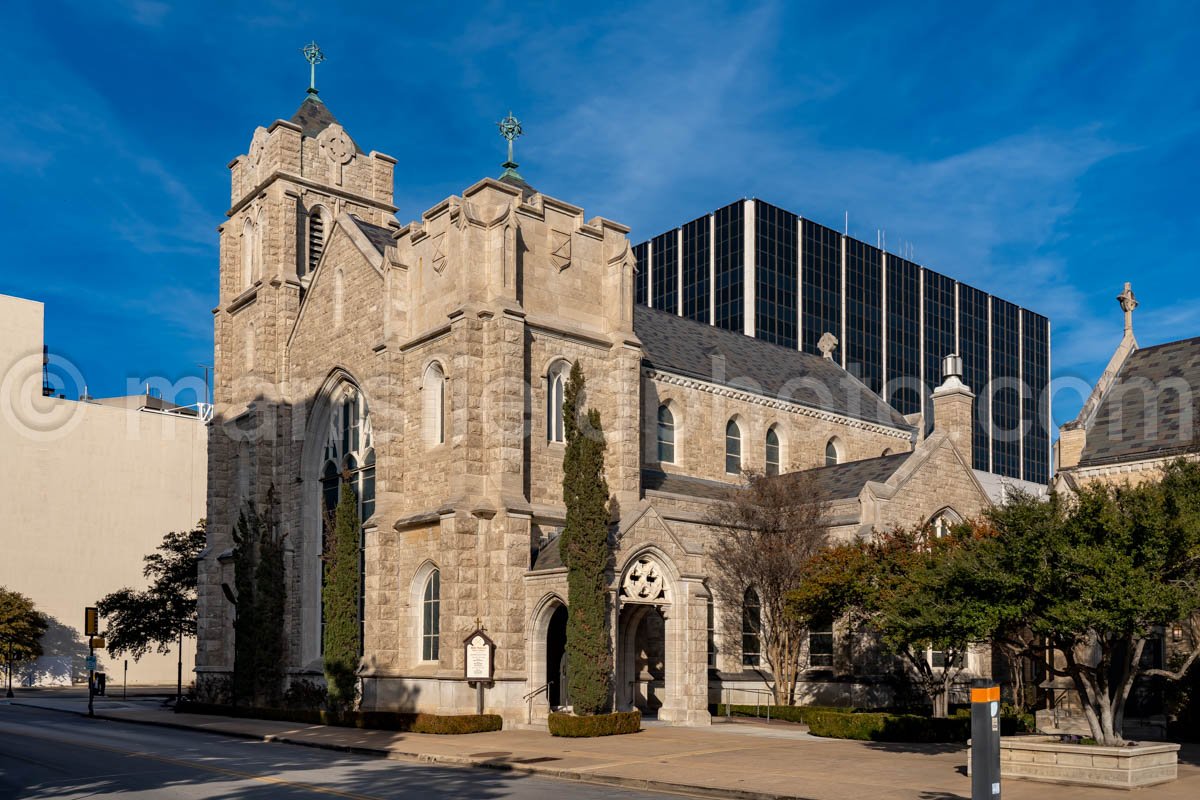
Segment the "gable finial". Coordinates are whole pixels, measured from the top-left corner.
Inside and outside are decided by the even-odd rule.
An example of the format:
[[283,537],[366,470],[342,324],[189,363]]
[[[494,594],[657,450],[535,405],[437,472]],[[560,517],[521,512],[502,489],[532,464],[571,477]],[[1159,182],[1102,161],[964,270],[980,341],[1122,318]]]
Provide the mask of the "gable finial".
[[524,134],[520,121],[514,117],[510,110],[506,118],[497,123],[502,137],[507,140],[508,150],[508,157],[506,162],[502,165],[505,170],[501,177],[512,177],[523,180],[516,170],[519,165],[514,162],[513,143],[515,139]]
[[1139,304],[1131,288],[1131,282],[1125,282],[1123,292],[1116,297],[1124,313],[1124,331],[1126,335],[1131,335],[1133,330],[1132,317],[1133,312]]
[[314,40],[302,48],[302,52],[306,60],[310,65],[310,86],[307,91],[316,98],[318,91],[315,86],[315,69],[316,65],[323,62],[326,58],[323,52]]

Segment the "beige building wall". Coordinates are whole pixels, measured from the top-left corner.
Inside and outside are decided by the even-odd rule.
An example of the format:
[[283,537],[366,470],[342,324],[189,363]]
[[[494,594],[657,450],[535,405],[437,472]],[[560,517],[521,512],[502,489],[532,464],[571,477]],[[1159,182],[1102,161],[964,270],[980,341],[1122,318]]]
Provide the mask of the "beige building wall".
[[[84,609],[109,592],[126,586],[144,588],[143,557],[153,551],[168,531],[190,529],[205,514],[206,427],[199,418],[42,396],[43,304],[0,295],[0,453],[0,585],[27,595],[52,619],[36,675],[40,683],[60,684],[83,680],[87,647],[82,634]],[[129,685],[175,683],[176,652],[147,654],[138,662],[129,659]],[[98,669],[107,673],[112,687],[121,685],[123,659],[98,652]],[[183,654],[185,684],[191,681],[195,643],[188,641]]]

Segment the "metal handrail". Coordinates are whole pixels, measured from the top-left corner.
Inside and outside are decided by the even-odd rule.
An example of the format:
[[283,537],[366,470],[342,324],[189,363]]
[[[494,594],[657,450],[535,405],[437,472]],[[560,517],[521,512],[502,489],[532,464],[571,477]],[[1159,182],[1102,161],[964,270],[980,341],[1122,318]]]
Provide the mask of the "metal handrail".
[[527,724],[532,724],[532,710],[533,698],[539,694],[546,692],[548,697],[548,688],[551,682],[548,682],[524,695],[522,699],[527,700]]
[[[738,691],[755,695],[756,700],[755,705],[755,715],[757,717],[761,708],[765,707],[767,712],[765,721],[770,722],[770,710],[774,703],[774,691],[767,689],[739,688]],[[731,710],[730,695],[732,691],[732,687],[725,687],[726,722],[731,720]],[[767,695],[767,702],[763,703],[758,699],[763,695]]]

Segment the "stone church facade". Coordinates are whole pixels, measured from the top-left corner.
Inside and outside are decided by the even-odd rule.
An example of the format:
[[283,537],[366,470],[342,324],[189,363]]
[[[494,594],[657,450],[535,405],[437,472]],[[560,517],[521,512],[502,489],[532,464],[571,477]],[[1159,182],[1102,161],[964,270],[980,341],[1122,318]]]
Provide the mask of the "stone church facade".
[[[515,723],[543,721],[549,708],[570,701],[560,676],[569,598],[556,540],[563,524],[561,396],[570,365],[580,363],[588,380],[586,404],[600,411],[607,443],[606,470],[614,508],[611,610],[616,707],[639,707],[675,724],[703,724],[722,690],[762,688],[765,665],[722,632],[725,615],[744,616],[743,604],[712,596],[709,514],[738,482],[740,469],[814,469],[829,493],[834,536],[859,536],[894,525],[936,524],[977,514],[989,501],[970,467],[972,395],[952,373],[934,395],[935,425],[927,437],[920,419],[905,419],[829,358],[821,358],[634,305],[634,262],[626,227],[536,191],[510,170],[501,180],[485,178],[403,226],[393,216],[393,158],[360,147],[313,93],[292,118],[255,130],[247,153],[231,161],[231,205],[220,231],[220,301],[214,312],[216,380],[209,450],[208,546],[201,560],[197,687],[210,692],[232,671],[234,609],[221,585],[233,586],[232,531],[240,508],[274,488],[286,542],[288,675],[318,681],[321,673],[321,559],[323,514],[344,481],[352,482],[363,519],[363,708],[473,713],[476,695],[465,681],[463,639],[481,623],[495,644],[495,683],[485,694],[485,708]],[[850,648],[822,646],[801,695],[823,698],[857,670]]]

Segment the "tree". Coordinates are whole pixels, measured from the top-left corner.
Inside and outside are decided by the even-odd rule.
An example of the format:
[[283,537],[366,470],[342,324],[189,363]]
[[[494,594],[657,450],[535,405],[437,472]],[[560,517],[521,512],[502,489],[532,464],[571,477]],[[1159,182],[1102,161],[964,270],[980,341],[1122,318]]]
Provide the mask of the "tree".
[[[975,574],[968,548],[976,531],[971,526],[961,525],[942,538],[931,537],[929,529],[897,529],[825,550],[808,564],[809,579],[789,596],[790,611],[804,622],[823,616],[846,617],[853,628],[874,630],[886,650],[902,659],[910,676],[930,700],[935,718],[948,716],[949,691],[966,665],[965,655],[971,646],[988,638],[1002,612],[991,595],[977,593],[963,576]],[[931,650],[941,656],[941,664],[933,663]]]
[[1004,608],[992,634],[1042,661],[1050,671],[1073,681],[1094,739],[1103,744],[1120,745],[1126,704],[1135,682],[1143,675],[1179,681],[1200,656],[1200,646],[1179,654],[1176,669],[1146,668],[1140,661],[1145,644],[1155,632],[1200,613],[1200,464],[1181,460],[1167,466],[1161,480],[1133,486],[1087,485],[1073,498],[1055,495],[1044,501],[1021,495],[986,514],[997,535],[980,539],[974,549],[973,569],[963,577],[973,582],[975,591],[992,591]]
[[708,521],[719,531],[710,556],[717,568],[712,587],[726,609],[742,609],[748,590],[754,591],[759,603],[759,620],[746,619],[746,614],[724,613],[723,631],[728,641],[741,640],[744,624],[757,625],[761,648],[773,675],[772,690],[777,704],[793,705],[807,621],[789,613],[788,596],[805,581],[807,564],[824,546],[828,537],[827,518],[828,504],[812,473],[796,471],[773,477],[753,470],[744,472],[745,485],[716,506]]
[[600,713],[610,707],[612,688],[612,658],[609,634],[605,575],[611,558],[608,540],[610,516],[608,487],[604,475],[605,441],[598,410],[590,409],[583,413],[585,377],[577,362],[572,367],[564,395],[563,413],[566,444],[563,467],[563,496],[566,507],[566,520],[560,546],[568,572],[567,668],[571,702],[576,714],[589,715]]
[[151,581],[147,589],[140,591],[125,587],[104,597],[97,604],[98,611],[108,622],[106,635],[108,651],[114,655],[129,653],[136,661],[152,649],[165,654],[173,645],[177,645],[177,698],[182,697],[182,656],[183,638],[196,636],[197,580],[197,559],[205,544],[205,523],[202,519],[192,531],[166,533],[156,552],[144,557],[143,576]]
[[252,501],[241,511],[234,533],[235,584],[237,588],[235,629],[233,694],[235,702],[248,698],[252,703],[270,707],[280,705],[284,675],[284,619],[286,599],[285,571],[283,554],[284,534],[279,530],[275,490],[273,486],[268,489],[265,515],[260,515]]
[[36,659],[42,655],[41,638],[48,628],[48,620],[36,610],[33,601],[22,594],[0,586],[0,657],[4,658],[7,677],[7,696],[12,698],[12,673],[15,666]]
[[324,667],[331,704],[341,708],[353,705],[357,695],[357,671],[361,650],[360,598],[361,592],[360,550],[361,546],[361,522],[359,518],[357,497],[347,481],[342,481],[339,501],[334,511],[332,524],[327,524],[328,532],[324,557],[325,567],[322,597],[324,616]]

